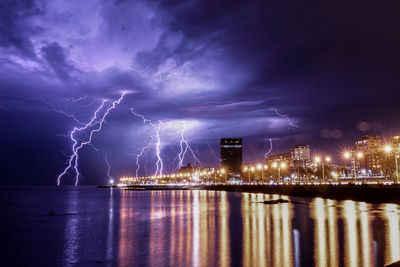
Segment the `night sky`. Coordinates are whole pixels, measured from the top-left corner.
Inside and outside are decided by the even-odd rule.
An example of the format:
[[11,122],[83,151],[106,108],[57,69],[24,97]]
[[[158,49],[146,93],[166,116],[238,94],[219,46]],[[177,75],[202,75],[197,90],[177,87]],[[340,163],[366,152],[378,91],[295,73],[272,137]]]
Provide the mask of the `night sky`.
[[[110,163],[112,176],[135,175],[136,156],[155,134],[156,128],[132,114],[131,109],[156,123],[163,121],[160,131],[161,153],[166,173],[176,171],[182,127],[187,127],[184,134],[203,166],[219,166],[219,139],[223,137],[243,137],[245,162],[262,161],[272,142],[272,154],[286,151],[296,144],[310,144],[313,153],[329,153],[335,156],[343,149],[351,146],[354,138],[364,134],[379,134],[386,138],[392,134],[400,134],[400,33],[400,3],[396,1],[208,1],[55,1],[22,1],[2,0],[0,4],[0,110],[1,184],[55,184],[57,175],[62,172],[71,153],[72,142],[67,135],[78,124],[72,117],[87,123],[105,98],[108,105],[126,91],[126,95],[119,105],[109,113],[101,131],[93,135],[93,146],[86,146],[79,152],[80,184],[100,184],[106,180],[107,166],[104,159],[106,154]],[[155,142],[140,159],[139,175],[153,174],[155,170]],[[63,178],[63,184],[73,184],[73,172]],[[183,162],[195,163],[189,152]]]

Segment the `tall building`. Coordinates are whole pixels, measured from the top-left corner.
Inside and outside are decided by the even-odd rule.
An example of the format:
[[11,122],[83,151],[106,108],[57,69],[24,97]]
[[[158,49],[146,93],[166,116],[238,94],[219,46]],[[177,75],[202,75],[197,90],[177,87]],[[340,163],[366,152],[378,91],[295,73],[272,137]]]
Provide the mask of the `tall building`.
[[393,136],[392,139],[392,144],[394,149],[396,150],[400,150],[400,135],[396,135],[398,136]]
[[363,154],[363,158],[359,160],[361,167],[365,168],[372,171],[372,172],[376,172],[380,170],[381,166],[382,158],[381,160],[382,152],[382,142],[380,136],[365,135],[357,139],[355,143],[355,148],[356,152],[360,152]]
[[297,145],[292,148],[290,152],[291,158],[291,165],[294,167],[301,167],[305,168],[310,166],[311,160],[310,148],[309,145]]
[[242,138],[223,138],[220,140],[221,160],[221,166],[229,172],[235,172],[239,173],[241,171],[242,161]]

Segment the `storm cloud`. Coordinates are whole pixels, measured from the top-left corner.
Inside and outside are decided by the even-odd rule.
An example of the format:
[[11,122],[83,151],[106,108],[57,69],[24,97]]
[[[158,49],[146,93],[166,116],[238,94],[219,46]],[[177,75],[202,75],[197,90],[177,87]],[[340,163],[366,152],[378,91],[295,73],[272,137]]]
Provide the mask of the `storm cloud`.
[[[162,141],[166,171],[173,172],[176,168],[176,156],[183,122],[187,127],[185,134],[195,149],[204,165],[218,166],[218,141],[220,137],[239,136],[244,138],[245,149],[244,153],[245,161],[260,161],[264,157],[266,140],[273,139],[274,152],[281,152],[298,143],[308,143],[318,152],[350,144],[355,136],[365,133],[356,126],[362,121],[375,126],[369,128],[369,132],[385,135],[398,131],[400,111],[398,107],[399,87],[398,71],[400,67],[399,3],[395,1],[378,2],[374,1],[353,2],[244,1],[13,1],[5,0],[0,5],[0,112],[2,149],[2,168],[6,174],[3,183],[53,183],[58,172],[64,167],[66,156],[71,154],[70,141],[65,137],[77,123],[59,111],[64,111],[86,122],[103,99],[116,100],[123,90],[129,93],[121,104],[108,118],[104,129],[96,135],[93,144],[96,149],[88,147],[82,153],[83,183],[101,183],[103,177],[104,153],[108,155],[114,176],[131,175],[135,172],[135,156],[154,133],[153,128],[131,113],[131,108],[155,122],[163,120]],[[154,171],[154,154],[151,149],[142,160],[146,167],[139,172],[143,175]],[[34,157],[39,152],[43,155],[40,159]],[[185,162],[194,162],[189,156]]]

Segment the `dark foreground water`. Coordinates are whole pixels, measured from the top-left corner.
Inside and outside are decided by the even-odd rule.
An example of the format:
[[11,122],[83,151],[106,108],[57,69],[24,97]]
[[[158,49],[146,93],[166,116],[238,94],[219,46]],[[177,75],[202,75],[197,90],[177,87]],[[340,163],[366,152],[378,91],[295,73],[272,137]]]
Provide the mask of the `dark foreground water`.
[[369,204],[362,202],[281,197],[294,201],[290,203],[267,205],[258,202],[280,197],[276,195],[203,191],[121,191],[117,189],[100,189],[89,187],[27,187],[9,188],[0,188],[0,233],[1,251],[0,266],[211,266],[352,266],[382,266],[400,259],[400,210],[397,204]]

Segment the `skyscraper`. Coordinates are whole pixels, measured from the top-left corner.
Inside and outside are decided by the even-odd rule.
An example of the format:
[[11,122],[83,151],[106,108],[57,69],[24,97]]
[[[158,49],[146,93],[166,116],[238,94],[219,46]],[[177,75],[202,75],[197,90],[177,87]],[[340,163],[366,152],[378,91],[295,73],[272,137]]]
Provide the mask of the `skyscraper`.
[[356,140],[355,145],[356,152],[360,152],[364,154],[363,159],[360,159],[361,166],[373,172],[379,172],[382,162],[381,156],[382,148],[382,142],[380,136],[365,135]]
[[301,167],[305,168],[308,167],[311,161],[310,149],[309,145],[295,145],[291,150],[291,159],[293,167]]
[[220,140],[221,158],[221,164],[222,168],[224,168],[229,172],[235,172],[237,173],[241,171],[242,161],[242,138],[223,138]]

